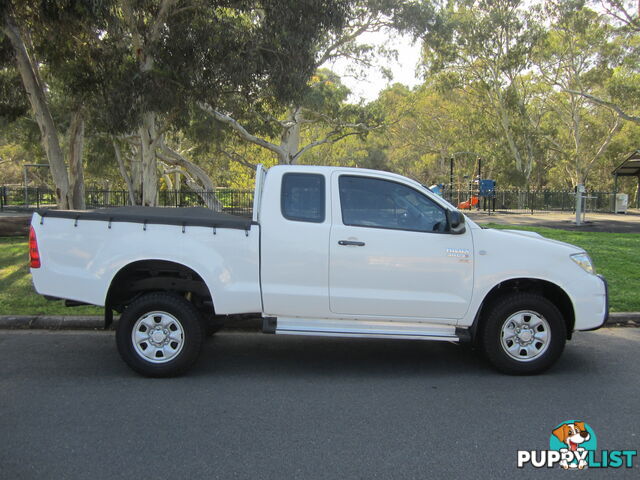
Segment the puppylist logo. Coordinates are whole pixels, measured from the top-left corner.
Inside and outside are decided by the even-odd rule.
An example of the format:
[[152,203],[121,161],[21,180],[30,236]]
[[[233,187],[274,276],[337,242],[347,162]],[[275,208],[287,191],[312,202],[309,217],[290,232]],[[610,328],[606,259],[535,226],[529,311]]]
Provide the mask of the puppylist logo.
[[517,455],[517,467],[522,469],[526,465],[530,465],[536,468],[551,468],[558,466],[566,470],[583,470],[587,468],[633,468],[633,460],[637,455],[637,450],[597,450],[597,441],[595,432],[588,424],[582,421],[570,420],[557,425],[551,432],[548,450],[518,450]]

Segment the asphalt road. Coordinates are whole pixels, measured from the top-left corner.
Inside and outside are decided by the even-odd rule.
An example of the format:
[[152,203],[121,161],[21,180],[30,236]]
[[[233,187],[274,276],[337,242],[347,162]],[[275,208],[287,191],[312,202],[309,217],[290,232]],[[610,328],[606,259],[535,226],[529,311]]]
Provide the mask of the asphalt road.
[[511,377],[498,374],[465,347],[447,343],[281,337],[250,333],[223,333],[208,342],[198,365],[185,378],[154,380],[136,376],[119,360],[111,333],[0,331],[0,476],[1,480],[34,479],[291,479],[439,479],[562,478],[575,475],[585,478],[638,478],[640,460],[636,456],[633,469],[591,470],[579,473],[515,468],[517,449],[547,449],[551,430],[562,421],[574,419],[588,422],[597,435],[599,449],[638,449],[640,445],[640,329],[620,328],[577,334],[552,372],[536,377]]

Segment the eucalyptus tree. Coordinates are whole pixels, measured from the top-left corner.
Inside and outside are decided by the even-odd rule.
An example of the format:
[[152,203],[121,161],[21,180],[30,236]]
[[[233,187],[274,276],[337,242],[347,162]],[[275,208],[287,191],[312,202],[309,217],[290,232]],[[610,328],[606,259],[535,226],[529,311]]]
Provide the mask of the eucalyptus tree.
[[[183,170],[206,187],[212,186],[201,169],[166,143],[166,133],[188,124],[195,102],[204,101],[217,108],[241,98],[247,101],[259,94],[280,101],[288,101],[300,94],[315,66],[316,44],[330,32],[340,30],[344,21],[348,0],[246,0],[235,2],[215,0],[28,0],[2,3],[3,32],[13,45],[19,70],[42,134],[44,146],[63,208],[73,205],[58,132],[49,105],[49,89],[43,78],[43,69],[56,74],[63,88],[79,86],[93,94],[79,102],[90,112],[96,129],[113,136],[118,152],[131,153],[126,166],[123,158],[121,170],[132,192],[132,201],[146,205],[155,204],[158,184],[158,159]],[[83,132],[79,119],[70,132]],[[80,144],[71,142],[77,152]]]
[[356,0],[351,2],[347,11],[344,29],[330,31],[328,35],[317,38],[314,47],[314,61],[304,70],[298,71],[309,84],[305,94],[289,102],[278,102],[268,97],[268,91],[250,98],[248,102],[239,101],[234,105],[228,104],[226,109],[213,107],[209,101],[199,101],[200,108],[208,115],[224,125],[241,139],[272,152],[280,164],[298,163],[303,155],[322,145],[331,145],[347,137],[356,135],[363,136],[380,126],[379,117],[363,105],[346,105],[348,92],[328,69],[332,62],[340,58],[350,59],[353,75],[361,75],[364,69],[376,65],[377,56],[393,56],[395,52],[384,47],[378,48],[360,41],[362,34],[387,31],[410,30],[418,18],[424,18],[428,9],[420,8],[417,2],[397,0]]
[[[83,19],[99,11],[99,2],[71,2],[72,6],[59,6],[55,0],[38,2],[34,0],[10,1],[0,3],[2,42],[11,49],[12,59],[3,58],[3,65],[5,69],[15,66],[19,74],[34,117],[41,133],[41,141],[48,161],[55,186],[58,203],[62,208],[84,208],[83,148],[84,130],[83,98],[92,88],[91,75],[85,71],[87,50],[85,41],[91,29],[83,23]],[[62,147],[60,129],[68,124],[68,170]],[[66,121],[56,119],[53,110],[54,103],[65,111]],[[83,75],[87,81],[72,85],[66,82],[72,77],[79,78]]]
[[616,37],[615,43],[617,43],[619,50],[616,55],[610,55],[608,59],[612,74],[603,91],[596,93],[581,89],[570,90],[570,93],[580,95],[593,104],[615,112],[622,120],[640,124],[640,116],[638,112],[640,108],[640,73],[637,68],[640,60],[640,3],[634,0],[601,0],[594,2],[600,11],[604,12]]
[[600,160],[621,124],[620,116],[610,109],[598,109],[581,93],[594,94],[603,91],[612,74],[610,59],[619,57],[620,46],[615,43],[613,30],[602,15],[585,6],[583,1],[563,2],[548,2],[545,9],[553,25],[537,49],[536,58],[540,76],[549,87],[545,102],[549,115],[547,122],[554,126],[554,133],[548,139],[558,158],[556,169],[569,176],[573,185],[586,182],[594,165]]
[[484,103],[494,120],[496,130],[504,140],[514,168],[524,183],[528,183],[536,158],[540,155],[541,145],[537,127],[540,113],[533,108],[534,92],[528,86],[528,74],[532,66],[532,53],[543,31],[538,7],[530,2],[515,0],[455,0],[444,4],[438,12],[435,22],[438,28],[427,30],[423,35],[424,65],[429,74],[444,73],[450,76],[452,88],[464,89],[478,103]]
[[[299,163],[302,156],[311,150],[322,145],[332,144],[352,135],[365,136],[371,131],[380,127],[380,119],[373,110],[363,105],[351,104],[346,101],[350,92],[333,72],[321,69],[310,77],[308,91],[296,102],[296,106],[287,110],[283,118],[279,118],[268,111],[259,112],[254,108],[243,114],[245,121],[235,119],[230,115],[213,109],[207,104],[200,104],[201,108],[213,118],[231,128],[242,140],[259,146],[275,154],[280,164],[292,164]],[[245,159],[239,159],[237,153],[225,152],[247,166],[253,167],[252,161]],[[250,133],[250,129],[263,134]]]
[[[158,160],[182,171],[206,189],[213,187],[204,170],[168,143],[166,134],[186,126],[194,114],[192,105],[203,101],[212,108],[251,103],[258,96],[270,98],[273,102],[288,101],[300,95],[314,66],[315,46],[321,38],[342,27],[348,2],[344,0],[249,0],[237,2],[206,0],[116,0],[117,13],[103,34],[103,40],[110,40],[115,48],[123,47],[121,58],[117,59],[116,78],[109,79],[106,90],[111,95],[119,95],[119,101],[109,116],[112,130],[133,147],[135,155],[140,158],[140,168],[134,160],[130,176],[131,184],[138,175],[142,178],[142,204],[153,204],[156,192]],[[119,110],[128,121],[117,124]]]

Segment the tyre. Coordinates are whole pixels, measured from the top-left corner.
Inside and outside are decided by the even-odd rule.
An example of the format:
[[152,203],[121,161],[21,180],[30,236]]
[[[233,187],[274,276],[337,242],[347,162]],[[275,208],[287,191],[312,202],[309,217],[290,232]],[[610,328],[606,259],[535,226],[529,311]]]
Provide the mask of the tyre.
[[551,367],[558,359],[563,351],[567,336],[566,325],[561,314],[554,304],[540,295],[523,293],[509,295],[493,304],[480,329],[479,346],[492,365],[499,370],[508,374],[521,375],[541,373]]
[[199,312],[189,301],[175,294],[156,292],[146,294],[131,303],[121,315],[116,332],[116,341],[119,353],[127,365],[140,374],[151,377],[166,377],[179,375],[185,372],[197,359],[201,349],[204,334]]

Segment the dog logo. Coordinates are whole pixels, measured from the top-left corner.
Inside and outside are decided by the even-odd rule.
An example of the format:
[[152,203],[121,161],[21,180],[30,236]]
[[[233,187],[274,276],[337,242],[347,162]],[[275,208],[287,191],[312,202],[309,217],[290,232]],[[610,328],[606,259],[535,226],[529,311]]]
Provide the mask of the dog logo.
[[566,470],[579,470],[609,468],[607,469],[634,468],[634,460],[638,455],[637,450],[626,450],[609,448],[598,451],[596,436],[592,428],[585,421],[569,420],[561,423],[551,430],[548,450],[537,449],[517,451],[517,468],[524,468],[528,466],[539,469],[560,467]]
[[589,425],[584,422],[576,421],[567,421],[557,426],[552,432],[550,439],[550,449],[561,452],[561,457],[560,466],[565,469],[577,469],[581,470],[589,466],[588,457],[590,451],[595,451],[597,447],[597,443],[595,434]]

